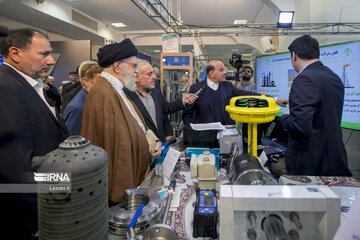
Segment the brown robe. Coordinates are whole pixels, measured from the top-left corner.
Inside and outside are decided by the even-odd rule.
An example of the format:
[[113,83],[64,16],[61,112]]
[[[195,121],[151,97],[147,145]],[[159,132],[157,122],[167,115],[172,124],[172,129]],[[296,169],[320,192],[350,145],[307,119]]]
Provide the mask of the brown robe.
[[[126,189],[137,187],[143,179],[147,171],[150,161],[149,146],[144,133],[126,106],[123,100],[112,85],[103,77],[99,77],[95,84],[92,87],[87,97],[84,108],[81,133],[83,137],[90,140],[92,144],[102,148],[108,153],[108,171],[109,199],[113,202],[122,202]],[[135,109],[143,122],[142,116],[134,104]]]

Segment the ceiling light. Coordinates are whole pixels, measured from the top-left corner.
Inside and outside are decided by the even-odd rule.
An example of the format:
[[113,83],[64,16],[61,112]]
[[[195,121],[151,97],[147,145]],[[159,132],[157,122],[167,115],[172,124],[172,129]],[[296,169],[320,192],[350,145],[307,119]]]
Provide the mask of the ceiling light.
[[237,52],[239,50],[237,49],[231,49],[232,52]]
[[124,27],[128,26],[126,25],[125,24],[121,22],[122,23],[111,23],[112,26],[117,27]]
[[162,51],[160,50],[153,50],[154,53],[160,53]]
[[294,11],[280,11],[279,13],[277,25],[277,28],[291,28],[292,26],[294,14]]
[[233,24],[246,24],[247,22],[247,20],[242,20],[236,19],[238,20],[234,20]]

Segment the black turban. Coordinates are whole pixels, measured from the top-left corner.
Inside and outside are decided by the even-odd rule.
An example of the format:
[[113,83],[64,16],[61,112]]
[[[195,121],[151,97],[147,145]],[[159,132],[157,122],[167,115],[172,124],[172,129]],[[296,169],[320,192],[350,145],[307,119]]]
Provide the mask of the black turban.
[[121,42],[107,45],[99,49],[99,51],[97,54],[99,66],[104,68],[107,67],[117,61],[120,61],[129,57],[136,56],[138,52],[138,51],[135,46],[131,41],[129,38],[125,39]]

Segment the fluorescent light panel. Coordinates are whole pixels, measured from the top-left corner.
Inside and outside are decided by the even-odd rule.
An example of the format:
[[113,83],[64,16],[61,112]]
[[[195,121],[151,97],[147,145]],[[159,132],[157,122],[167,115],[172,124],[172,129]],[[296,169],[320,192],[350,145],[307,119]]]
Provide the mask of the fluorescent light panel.
[[234,20],[233,24],[246,24],[247,22],[247,20],[242,20],[236,19],[238,20]]
[[126,25],[125,24],[121,22],[122,23],[112,23],[111,25],[115,27],[124,27],[128,26]]

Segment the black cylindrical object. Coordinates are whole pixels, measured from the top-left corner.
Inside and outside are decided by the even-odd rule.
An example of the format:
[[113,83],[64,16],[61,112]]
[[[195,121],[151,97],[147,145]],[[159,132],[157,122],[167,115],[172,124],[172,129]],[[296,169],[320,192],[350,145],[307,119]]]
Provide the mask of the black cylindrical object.
[[[107,156],[106,152],[102,149],[93,145],[87,140],[80,136],[71,136],[58,146],[59,148],[42,157],[33,157],[33,166],[37,168],[37,174],[45,176],[44,181],[38,182],[38,191],[39,189],[38,199],[39,235],[40,239],[45,240],[49,239],[53,240],[62,239],[92,239],[96,240],[107,239],[108,227],[107,219],[108,217],[108,179]],[[68,174],[71,179],[70,185],[72,190],[68,192],[53,192],[48,188],[52,186],[60,186],[62,182],[53,183],[53,179],[46,177],[51,174],[54,175],[61,173]]]
[[231,184],[236,185],[277,185],[276,181],[268,172],[264,171],[258,159],[250,154],[244,153],[234,159],[232,163],[232,179]]

